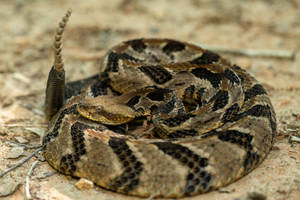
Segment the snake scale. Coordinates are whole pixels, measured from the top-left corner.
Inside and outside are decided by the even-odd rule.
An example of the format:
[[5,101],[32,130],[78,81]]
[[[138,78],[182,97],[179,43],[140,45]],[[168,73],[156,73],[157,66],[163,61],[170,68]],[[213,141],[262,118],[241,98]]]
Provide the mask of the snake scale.
[[65,74],[61,53],[63,32],[71,12],[69,10],[57,28],[55,39],[55,61],[49,74],[46,92],[46,114],[51,119],[46,133],[43,139],[43,155],[51,166],[63,174],[85,178],[106,189],[125,194],[144,197],[155,197],[176,198],[204,193],[229,184],[244,176],[259,165],[271,149],[276,130],[276,117],[270,100],[261,84],[244,70],[226,60],[217,54],[189,43],[168,39],[137,39],[126,41],[110,49],[101,61],[99,74],[82,80],[65,83]]

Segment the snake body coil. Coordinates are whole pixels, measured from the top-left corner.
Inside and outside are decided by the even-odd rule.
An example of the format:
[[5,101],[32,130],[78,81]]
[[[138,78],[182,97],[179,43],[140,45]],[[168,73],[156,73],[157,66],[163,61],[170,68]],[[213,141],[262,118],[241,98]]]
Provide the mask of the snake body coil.
[[[83,80],[67,83],[62,89],[65,100],[51,120],[46,134],[43,139],[44,155],[49,164],[63,174],[86,178],[104,188],[126,194],[147,197],[178,197],[194,195],[224,186],[242,177],[259,165],[271,149],[276,129],[276,120],[273,108],[265,90],[254,78],[241,68],[228,62],[217,54],[189,43],[166,39],[137,39],[124,42],[110,49],[101,62],[100,74]],[[53,74],[62,72],[63,66],[61,56],[61,38],[68,14],[60,26],[62,30],[57,32],[56,52],[59,57],[49,75],[46,102],[49,114],[53,110],[48,102],[57,105],[62,104],[50,99],[61,99],[54,96],[52,89],[62,84]]]

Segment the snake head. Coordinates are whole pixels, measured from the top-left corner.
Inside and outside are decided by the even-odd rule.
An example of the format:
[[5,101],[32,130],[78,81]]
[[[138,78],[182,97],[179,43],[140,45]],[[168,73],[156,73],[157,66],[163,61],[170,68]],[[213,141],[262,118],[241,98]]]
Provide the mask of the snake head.
[[125,105],[121,105],[114,101],[114,97],[112,96],[106,95],[108,96],[101,96],[93,98],[94,97],[87,97],[80,102],[77,106],[77,110],[82,117],[98,122],[102,123],[106,125],[117,125],[124,124],[132,120],[136,117],[134,111],[129,107]]

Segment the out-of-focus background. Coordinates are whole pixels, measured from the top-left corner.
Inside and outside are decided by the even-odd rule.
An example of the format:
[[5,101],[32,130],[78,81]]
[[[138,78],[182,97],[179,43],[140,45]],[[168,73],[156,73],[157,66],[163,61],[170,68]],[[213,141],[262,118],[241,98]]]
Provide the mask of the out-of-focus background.
[[[255,57],[222,53],[220,54],[246,69],[256,77],[268,91],[276,111],[278,122],[278,130],[273,150],[260,166],[244,178],[220,190],[185,199],[226,200],[241,199],[300,200],[300,143],[289,141],[289,136],[300,136],[300,62],[299,58],[300,42],[300,0],[294,0],[183,0],[114,0],[105,1],[93,0],[85,1],[77,0],[0,0],[0,173],[22,159],[33,151],[30,147],[40,143],[40,138],[47,126],[43,113],[44,93],[47,75],[53,61],[52,47],[55,28],[68,8],[72,8],[73,12],[65,34],[63,53],[68,80],[75,80],[97,73],[100,59],[110,47],[124,40],[145,37],[165,37],[232,50],[252,49],[261,56]],[[80,190],[75,187],[76,180],[56,173],[48,178],[46,175],[54,171],[45,161],[37,165],[31,177],[30,190],[33,199],[127,199],[140,199],[117,194],[97,187],[89,190]],[[0,179],[0,199],[25,199],[25,177],[36,157]],[[260,50],[271,50],[278,53],[278,57],[263,57]],[[287,50],[295,54],[294,58],[279,56],[281,50]]]

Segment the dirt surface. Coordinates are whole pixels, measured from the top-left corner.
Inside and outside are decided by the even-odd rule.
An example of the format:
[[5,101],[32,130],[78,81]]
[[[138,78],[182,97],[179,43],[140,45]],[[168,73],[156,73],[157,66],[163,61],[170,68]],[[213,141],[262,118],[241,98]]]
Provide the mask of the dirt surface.
[[[52,46],[54,32],[57,24],[68,8],[72,8],[73,13],[65,35],[64,51],[63,51],[68,80],[74,80],[88,76],[98,72],[98,64],[101,57],[110,47],[124,40],[142,37],[165,37],[231,49],[278,50],[289,50],[295,52],[295,59],[287,59],[241,56],[229,54],[221,54],[225,57],[243,67],[256,76],[268,91],[277,114],[278,126],[276,141],[273,149],[267,158],[258,168],[242,179],[220,190],[185,199],[203,199],[207,200],[218,199],[230,200],[239,199],[300,200],[300,143],[290,144],[288,139],[291,135],[300,136],[300,41],[300,0],[237,0],[233,1],[203,0],[115,0],[105,1],[91,0],[87,1],[75,0],[71,1],[65,0],[26,0],[0,0],[0,83],[1,87],[0,100],[0,173],[34,151],[28,145],[40,145],[40,138],[47,126],[43,113],[44,92],[48,73],[53,61]],[[82,190],[77,189],[75,184],[78,180],[58,174],[47,177],[47,174],[55,171],[45,162],[39,162],[31,176],[30,191],[33,199],[124,199],[140,199],[110,192],[98,187]],[[25,199],[25,177],[36,157],[0,179],[0,199]],[[15,144],[11,142],[23,143],[25,145]]]

